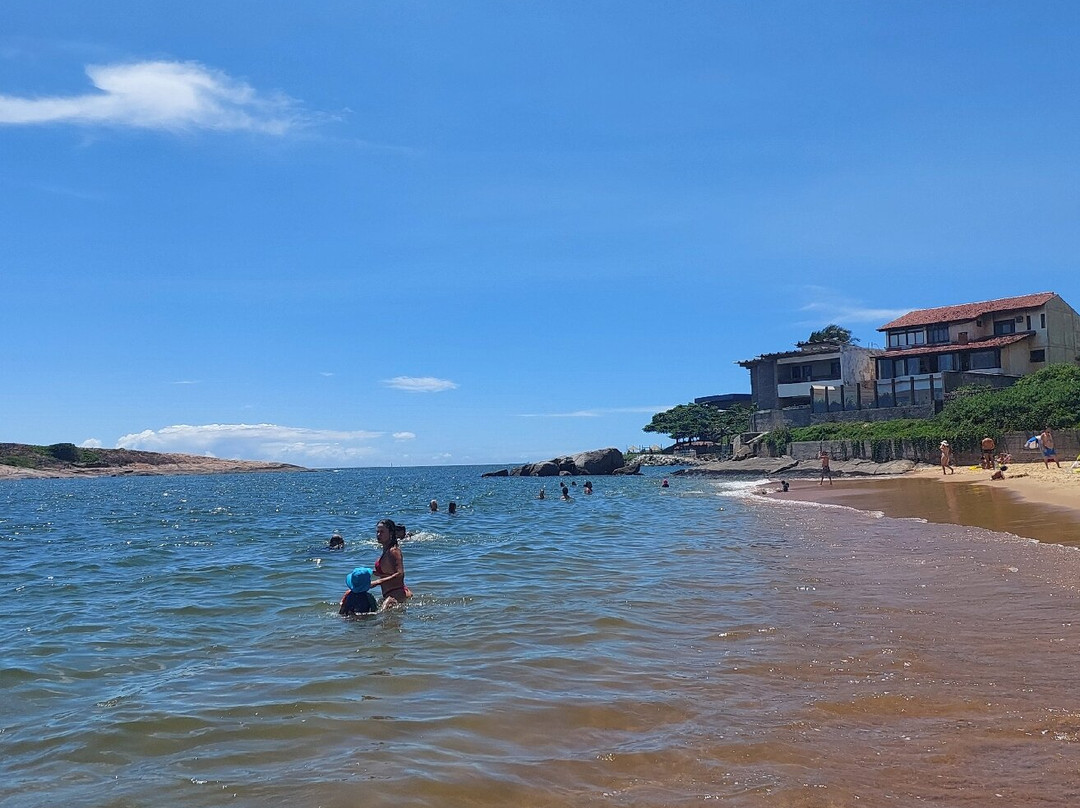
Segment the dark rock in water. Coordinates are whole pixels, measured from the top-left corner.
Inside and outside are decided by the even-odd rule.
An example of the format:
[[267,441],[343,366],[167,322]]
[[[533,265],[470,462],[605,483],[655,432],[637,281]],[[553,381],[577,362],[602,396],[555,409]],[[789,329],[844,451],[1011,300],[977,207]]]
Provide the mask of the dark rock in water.
[[614,475],[636,475],[641,473],[641,464],[640,460],[636,460],[628,466],[624,466],[616,469],[611,473]]
[[[537,463],[532,463],[496,472],[485,472],[482,477],[507,476],[600,476],[614,474],[617,469],[623,469],[625,461],[621,451],[614,448],[609,448],[584,452]],[[620,471],[619,473],[638,473],[636,465],[634,471]]]
[[605,475],[612,474],[616,469],[624,466],[625,462],[622,452],[614,448],[608,448],[578,453],[571,458],[573,468],[569,470],[574,474],[597,475]]

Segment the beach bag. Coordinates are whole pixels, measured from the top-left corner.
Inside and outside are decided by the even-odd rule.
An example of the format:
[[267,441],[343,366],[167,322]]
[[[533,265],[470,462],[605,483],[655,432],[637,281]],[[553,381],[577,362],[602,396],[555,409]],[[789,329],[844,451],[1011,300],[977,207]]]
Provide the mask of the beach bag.
[[1034,436],[1029,439],[1024,445],[1025,449],[1031,450],[1035,450],[1040,448],[1041,442],[1038,436]]

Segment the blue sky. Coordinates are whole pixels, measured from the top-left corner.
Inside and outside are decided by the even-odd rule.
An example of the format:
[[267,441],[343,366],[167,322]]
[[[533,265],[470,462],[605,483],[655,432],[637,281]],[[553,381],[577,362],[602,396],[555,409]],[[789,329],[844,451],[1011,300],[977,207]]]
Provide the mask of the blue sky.
[[880,345],[879,325],[910,309],[1054,290],[1079,308],[1080,126],[1080,5],[1069,2],[369,2],[5,0],[0,9],[0,288],[0,441],[97,445],[287,461],[314,467],[524,462],[593,448],[654,442],[641,428],[657,412],[698,396],[750,390],[748,374],[735,361],[782,349],[833,321]]

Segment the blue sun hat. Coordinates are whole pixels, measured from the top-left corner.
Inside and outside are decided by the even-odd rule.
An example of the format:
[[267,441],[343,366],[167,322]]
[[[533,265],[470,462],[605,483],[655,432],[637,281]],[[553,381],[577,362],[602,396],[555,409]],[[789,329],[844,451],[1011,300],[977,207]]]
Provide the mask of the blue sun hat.
[[372,569],[364,567],[357,567],[346,576],[346,583],[349,589],[358,592],[365,592],[370,588],[371,584]]

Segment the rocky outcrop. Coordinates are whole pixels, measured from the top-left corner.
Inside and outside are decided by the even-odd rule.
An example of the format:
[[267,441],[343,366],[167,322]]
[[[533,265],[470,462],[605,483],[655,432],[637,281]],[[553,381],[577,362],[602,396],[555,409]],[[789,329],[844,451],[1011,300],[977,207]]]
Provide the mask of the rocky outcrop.
[[498,471],[484,473],[482,477],[509,476],[602,476],[614,474],[635,474],[640,472],[640,464],[635,463],[628,467],[621,451],[614,448],[607,448],[578,453],[574,455],[555,458],[551,460],[528,464]]
[[190,475],[282,471],[307,471],[300,467],[284,463],[220,459],[194,455],[158,453],[123,449],[104,449],[77,447],[70,443],[45,446],[9,443],[0,443],[0,479],[128,476]]

